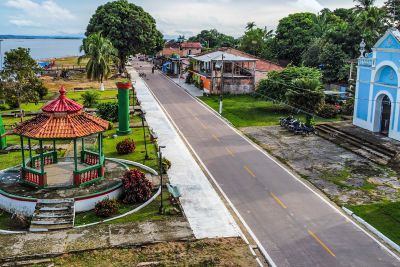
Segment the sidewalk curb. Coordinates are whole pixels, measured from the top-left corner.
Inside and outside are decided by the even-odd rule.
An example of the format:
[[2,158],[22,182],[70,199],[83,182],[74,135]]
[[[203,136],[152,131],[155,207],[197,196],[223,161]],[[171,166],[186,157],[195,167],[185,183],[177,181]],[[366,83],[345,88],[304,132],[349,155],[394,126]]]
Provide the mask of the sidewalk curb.
[[347,214],[353,218],[358,222],[364,226],[370,231],[376,235],[380,238],[393,249],[400,253],[400,246],[398,245],[378,230],[363,219],[355,214],[354,212],[345,207],[342,207],[342,208]]

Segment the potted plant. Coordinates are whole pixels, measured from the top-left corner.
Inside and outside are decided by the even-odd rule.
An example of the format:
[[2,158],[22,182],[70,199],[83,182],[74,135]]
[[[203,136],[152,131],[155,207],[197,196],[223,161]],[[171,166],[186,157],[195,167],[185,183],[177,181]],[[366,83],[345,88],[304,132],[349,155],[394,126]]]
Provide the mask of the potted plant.
[[124,80],[120,80],[116,82],[116,85],[118,89],[128,89],[132,88],[132,84],[130,80],[128,79],[122,79]]

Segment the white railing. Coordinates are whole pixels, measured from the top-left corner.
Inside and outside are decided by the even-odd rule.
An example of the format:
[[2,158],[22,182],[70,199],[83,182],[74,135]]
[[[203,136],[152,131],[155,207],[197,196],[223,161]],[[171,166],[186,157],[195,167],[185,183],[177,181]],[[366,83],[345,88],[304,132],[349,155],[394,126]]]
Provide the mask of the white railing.
[[376,59],[370,58],[359,58],[358,63],[359,66],[362,66],[375,67],[376,61]]

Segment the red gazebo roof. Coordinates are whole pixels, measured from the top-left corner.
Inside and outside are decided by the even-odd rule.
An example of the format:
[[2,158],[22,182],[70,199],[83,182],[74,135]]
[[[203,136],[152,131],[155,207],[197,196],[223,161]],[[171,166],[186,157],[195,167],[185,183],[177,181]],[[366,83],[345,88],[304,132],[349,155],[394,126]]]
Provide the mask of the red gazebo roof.
[[66,97],[66,91],[64,87],[61,87],[59,97],[42,107],[42,112],[35,117],[20,124],[13,130],[13,133],[19,135],[35,139],[74,139],[105,131],[109,128],[109,122],[98,117],[93,116],[83,111],[83,106]]
[[83,106],[76,102],[67,98],[66,95],[66,91],[64,87],[65,86],[62,86],[59,91],[60,93],[59,97],[56,99],[51,101],[44,106],[42,107],[42,111],[51,113],[54,112],[64,112],[71,113],[81,111],[83,108]]

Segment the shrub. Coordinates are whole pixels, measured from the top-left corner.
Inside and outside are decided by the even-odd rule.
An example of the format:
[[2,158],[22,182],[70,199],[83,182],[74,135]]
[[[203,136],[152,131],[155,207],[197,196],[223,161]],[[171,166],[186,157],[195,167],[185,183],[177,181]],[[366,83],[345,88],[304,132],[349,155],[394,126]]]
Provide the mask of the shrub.
[[118,213],[119,205],[118,201],[114,199],[111,200],[107,198],[103,200],[96,203],[94,211],[95,211],[95,213],[98,217],[102,217],[106,218]]
[[191,72],[189,72],[186,77],[185,82],[185,83],[190,84],[193,82],[193,73]]
[[109,121],[109,125],[108,130],[112,130],[114,127],[114,126],[113,122]]
[[125,203],[131,204],[144,202],[148,200],[151,196],[152,191],[153,187],[152,183],[146,178],[144,173],[136,169],[125,172],[123,179],[123,188],[124,192],[123,201]]
[[344,104],[343,103],[342,109],[342,113],[343,115],[347,115],[349,116],[353,115],[354,109],[354,99],[350,98],[349,99],[348,98]]
[[83,104],[85,107],[89,107],[90,108],[95,106],[96,105],[97,105],[99,97],[99,93],[95,91],[86,91],[86,92],[82,94]]
[[5,104],[0,104],[0,111],[4,111],[8,109],[8,106]]
[[98,116],[105,120],[106,120],[114,122],[118,121],[118,103],[114,102],[109,102],[111,103],[101,103],[97,105],[97,112]]
[[166,174],[169,169],[170,169],[172,164],[171,163],[167,158],[163,157],[162,160],[162,165],[163,173]]
[[318,114],[320,116],[324,118],[335,118],[337,116],[338,112],[338,111],[335,105],[329,104],[324,104]]
[[136,148],[135,143],[132,139],[126,139],[117,143],[116,149],[118,153],[118,154],[123,155],[129,154],[133,152],[134,152],[135,148]]

